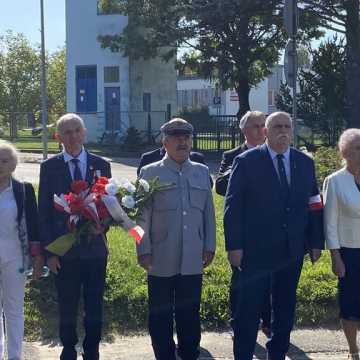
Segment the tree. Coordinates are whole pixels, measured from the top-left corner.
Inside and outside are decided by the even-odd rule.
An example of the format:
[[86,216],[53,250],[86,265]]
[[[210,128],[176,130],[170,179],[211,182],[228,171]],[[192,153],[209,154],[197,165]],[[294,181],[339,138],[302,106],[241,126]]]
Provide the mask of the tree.
[[[336,37],[330,40],[321,43],[318,49],[311,52],[313,61],[309,69],[303,68],[299,73],[298,79],[300,90],[297,96],[298,112],[299,118],[303,119],[306,125],[310,127],[315,133],[320,135],[327,144],[335,146],[340,132],[344,127],[345,121],[345,91],[346,87],[345,80],[346,56],[344,41]],[[292,99],[289,89],[283,85],[277,100],[277,106],[284,111],[291,111]]]
[[29,43],[23,34],[18,34],[8,31],[4,36],[0,36],[0,108],[4,111],[9,113],[26,112],[34,112],[40,109],[40,62],[38,53]]
[[[103,46],[117,51],[122,50],[125,56],[129,56],[136,59],[140,57],[145,58],[155,57],[160,55],[166,60],[174,57],[178,47],[186,45],[194,50],[184,61],[191,60],[193,64],[196,58],[199,74],[210,79],[216,78],[220,85],[225,90],[231,88],[236,90],[239,100],[239,117],[249,109],[249,93],[251,88],[255,86],[264,78],[271,73],[271,69],[278,62],[281,49],[285,46],[286,39],[283,29],[282,9],[284,1],[278,0],[192,0],[113,0],[122,12],[129,15],[129,21],[128,25],[122,34],[115,36],[106,36],[100,37]],[[320,36],[319,32],[312,27],[308,36]],[[313,20],[304,24],[313,24]]]
[[300,69],[305,68],[309,68],[311,65],[311,59],[310,50],[306,47],[303,45],[301,45],[297,47],[297,58],[298,66]]
[[346,39],[346,117],[348,127],[360,127],[360,36],[360,0],[301,0],[300,5],[309,15],[317,15],[322,25],[323,26],[338,33],[345,35]]
[[34,114],[40,107],[40,59],[37,51],[33,49],[23,34],[18,34],[8,31],[4,36],[0,36],[0,109],[5,113],[10,125],[10,135],[16,138],[18,126],[22,126],[35,125],[35,118]]
[[49,112],[55,115],[62,115],[66,110],[66,51],[64,47],[50,56],[49,61],[47,75],[48,106]]

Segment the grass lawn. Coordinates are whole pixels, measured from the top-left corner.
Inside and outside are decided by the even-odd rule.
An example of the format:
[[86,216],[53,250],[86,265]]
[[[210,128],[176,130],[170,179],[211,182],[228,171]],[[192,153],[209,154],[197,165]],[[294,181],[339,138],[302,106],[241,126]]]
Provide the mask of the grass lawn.
[[[135,246],[132,240],[120,228],[112,228],[108,234],[110,251],[105,298],[105,333],[145,330],[146,326],[147,308],[147,289],[145,272],[136,264]],[[327,252],[316,265],[312,266],[308,259],[305,263],[298,291],[298,325],[325,325],[334,322],[337,316],[336,305],[336,278],[331,274],[329,258]],[[230,270],[224,249],[223,229],[222,220],[223,198],[214,194],[217,222],[217,253],[213,263],[205,272],[201,313],[204,329],[219,329],[228,326],[228,285],[230,277]],[[39,282],[29,284],[26,293],[25,316],[26,335],[28,339],[43,337],[55,337],[57,333],[57,310],[55,290],[52,276]]]

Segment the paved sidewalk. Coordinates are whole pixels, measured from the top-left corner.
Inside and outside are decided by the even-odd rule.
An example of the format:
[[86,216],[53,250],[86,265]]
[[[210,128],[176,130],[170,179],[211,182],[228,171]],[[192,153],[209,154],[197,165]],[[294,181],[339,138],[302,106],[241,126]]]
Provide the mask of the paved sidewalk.
[[[292,335],[292,344],[287,360],[343,360],[347,359],[346,345],[342,331],[320,330],[295,330]],[[140,336],[123,337],[117,336],[110,342],[105,342],[101,344],[101,360],[154,360],[149,337],[144,335]],[[230,332],[216,333],[203,333],[201,344],[202,350],[200,360],[218,359],[229,360],[233,359],[232,352],[232,341]],[[58,360],[61,349],[57,342],[51,343],[31,342],[33,343],[25,343],[24,360]],[[265,360],[265,337],[259,333],[259,336],[255,359]]]

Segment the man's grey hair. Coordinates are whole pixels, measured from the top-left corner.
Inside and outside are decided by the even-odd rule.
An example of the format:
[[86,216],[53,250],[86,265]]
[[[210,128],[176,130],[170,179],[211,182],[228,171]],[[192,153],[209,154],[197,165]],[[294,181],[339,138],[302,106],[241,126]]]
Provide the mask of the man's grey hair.
[[247,127],[249,126],[251,120],[256,118],[263,117],[265,120],[265,115],[263,112],[259,111],[247,111],[242,117],[239,124],[240,129],[242,130]]
[[58,133],[62,134],[62,130],[65,124],[70,121],[76,121],[81,125],[83,129],[85,129],[85,125],[83,119],[78,115],[74,113],[67,113],[59,118],[56,123],[56,128]]
[[11,143],[5,140],[0,140],[0,150],[8,151],[16,165],[19,163],[19,153],[16,147]]
[[354,140],[360,139],[360,129],[355,128],[351,128],[346,130],[341,134],[341,135],[338,142],[338,145],[341,156],[346,160],[349,148],[351,144]]
[[272,121],[278,116],[282,116],[287,117],[291,125],[292,128],[293,126],[293,124],[292,119],[289,113],[281,111],[277,111],[272,113],[267,117],[265,122],[265,126],[267,129],[269,128]]

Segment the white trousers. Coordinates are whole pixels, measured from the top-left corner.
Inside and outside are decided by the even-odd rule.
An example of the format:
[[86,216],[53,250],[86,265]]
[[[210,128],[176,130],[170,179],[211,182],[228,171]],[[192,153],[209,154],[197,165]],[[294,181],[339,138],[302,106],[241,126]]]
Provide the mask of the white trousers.
[[4,332],[3,313],[5,318],[5,327],[7,346],[8,360],[20,360],[22,353],[22,344],[24,332],[24,316],[23,312],[25,287],[25,276],[18,271],[22,263],[22,259],[16,259],[4,263],[0,262],[0,344],[0,359],[4,359]]

